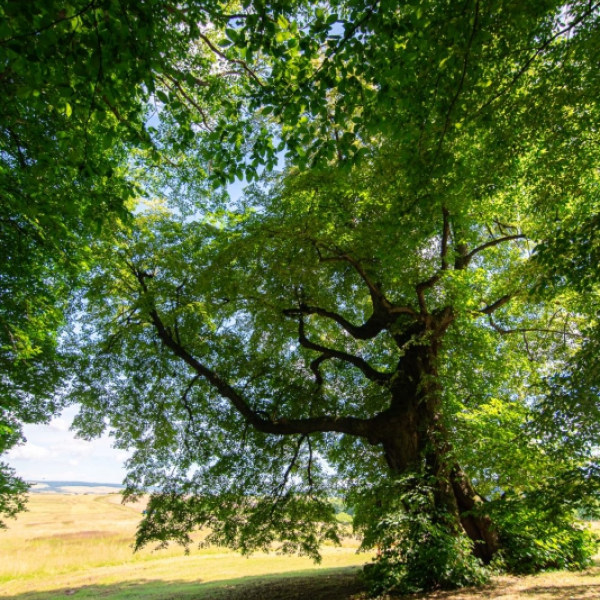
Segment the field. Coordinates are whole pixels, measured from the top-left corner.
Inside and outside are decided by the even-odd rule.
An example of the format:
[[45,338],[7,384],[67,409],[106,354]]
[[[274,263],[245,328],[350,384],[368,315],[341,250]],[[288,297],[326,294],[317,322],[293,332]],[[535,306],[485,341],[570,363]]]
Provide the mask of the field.
[[[74,596],[78,599],[100,598],[108,600],[138,599],[163,600],[191,599],[200,600],[346,600],[362,598],[360,582],[356,576],[359,567],[370,558],[355,552],[359,542],[349,536],[341,548],[324,547],[322,564],[316,566],[307,558],[260,554],[246,558],[220,548],[191,549],[189,557],[177,546],[158,551],[149,548],[133,555],[131,546],[137,522],[143,509],[142,504],[121,506],[119,494],[99,495],[33,494],[30,499],[28,512],[9,522],[9,529],[0,533],[0,598],[18,600],[45,600]],[[555,573],[525,578],[498,578],[491,587],[482,590],[432,594],[422,597],[430,599],[474,600],[483,598],[545,600],[571,599],[584,600],[600,598],[600,566],[583,573]]]

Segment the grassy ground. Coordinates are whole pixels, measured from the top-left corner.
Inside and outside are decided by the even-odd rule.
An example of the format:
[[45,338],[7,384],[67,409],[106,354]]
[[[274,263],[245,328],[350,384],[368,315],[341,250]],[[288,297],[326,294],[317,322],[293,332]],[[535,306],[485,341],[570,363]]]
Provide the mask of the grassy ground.
[[[325,547],[323,564],[317,567],[305,558],[273,555],[257,555],[247,559],[217,547],[193,551],[185,557],[181,548],[175,547],[159,551],[145,550],[134,555],[130,546],[143,505],[121,506],[119,495],[33,495],[29,504],[30,511],[11,523],[8,531],[0,533],[0,599],[25,600],[48,600],[73,596],[77,599],[131,600],[136,599],[167,600],[360,600],[364,597],[358,574],[359,568],[369,557],[356,554],[357,540],[346,539],[342,548]],[[500,577],[488,588],[416,596],[412,599],[481,600],[491,598],[503,600],[583,600],[600,599],[600,565],[583,573],[553,573],[524,578]]]
[[185,556],[182,548],[177,546],[157,551],[147,548],[134,555],[131,546],[143,504],[121,506],[119,495],[81,495],[31,494],[27,512],[20,515],[16,521],[10,521],[8,531],[0,532],[0,598],[27,598],[43,600],[77,593],[77,598],[106,598],[112,600],[131,598],[213,598],[218,593],[232,591],[245,582],[258,583],[255,578],[285,573],[286,579],[296,574],[311,578],[315,573],[334,574],[347,581],[367,557],[356,554],[357,540],[348,538],[340,549],[332,546],[323,548],[323,562],[317,567],[308,558],[260,554],[245,558],[221,548],[192,549],[189,556]]

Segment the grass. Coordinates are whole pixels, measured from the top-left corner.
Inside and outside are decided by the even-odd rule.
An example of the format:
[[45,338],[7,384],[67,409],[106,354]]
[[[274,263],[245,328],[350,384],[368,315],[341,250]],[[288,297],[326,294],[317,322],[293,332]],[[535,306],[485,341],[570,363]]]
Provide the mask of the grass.
[[[350,567],[357,567],[366,561],[365,555],[356,555],[358,541],[349,537],[340,549],[329,545],[323,549],[323,562],[318,566],[305,557],[258,554],[247,558],[218,547],[192,549],[187,557],[181,547],[173,546],[163,550],[146,549],[134,554],[132,548],[135,531],[144,506],[139,504],[121,506],[119,495],[81,495],[37,494],[30,496],[28,511],[9,523],[8,531],[0,532],[0,598],[54,598],[71,590],[77,590],[77,598],[161,598],[212,597],[217,588],[227,591],[228,581],[285,573],[288,578],[293,574],[309,575],[342,568],[344,578]],[[201,534],[196,536],[197,542],[203,538]]]
[[[78,599],[132,600],[136,599],[161,600],[359,600],[365,598],[357,575],[359,568],[369,558],[355,552],[359,541],[348,537],[341,548],[330,546],[323,548],[323,564],[316,566],[307,558],[260,554],[246,558],[220,548],[193,549],[188,557],[179,546],[157,551],[149,549],[133,554],[131,545],[143,505],[120,505],[120,495],[81,495],[37,494],[30,497],[29,511],[10,523],[8,531],[0,532],[0,599],[23,600],[47,600],[72,596]],[[600,564],[582,573],[549,573],[531,577],[499,577],[487,588],[411,596],[411,600],[480,600],[492,598],[502,600],[585,600],[600,599]]]

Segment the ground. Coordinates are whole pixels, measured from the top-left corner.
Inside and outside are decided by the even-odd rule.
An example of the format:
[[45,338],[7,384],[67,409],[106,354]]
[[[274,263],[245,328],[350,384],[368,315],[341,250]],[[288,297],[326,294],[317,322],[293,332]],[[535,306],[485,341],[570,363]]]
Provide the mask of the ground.
[[[322,565],[316,566],[306,558],[261,554],[246,558],[220,548],[193,549],[188,557],[179,546],[157,551],[148,549],[133,555],[131,545],[143,504],[121,506],[119,495],[89,495],[37,494],[31,496],[28,512],[9,522],[9,530],[0,533],[0,599],[23,600],[47,600],[61,598],[117,600],[149,599],[154,600],[362,600],[364,596],[358,572],[369,557],[355,552],[359,541],[349,536],[340,549],[330,546],[324,548]],[[600,561],[598,566],[583,573],[549,573],[534,577],[498,577],[491,586],[484,589],[411,596],[412,600],[481,600],[491,598],[502,600],[583,600],[600,599]]]

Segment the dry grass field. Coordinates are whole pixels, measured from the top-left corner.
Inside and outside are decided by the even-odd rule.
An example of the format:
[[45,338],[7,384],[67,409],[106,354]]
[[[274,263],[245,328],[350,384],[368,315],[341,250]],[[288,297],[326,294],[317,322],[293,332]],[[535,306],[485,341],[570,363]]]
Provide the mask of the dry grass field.
[[[37,494],[31,496],[28,511],[9,523],[9,530],[0,533],[0,599],[25,600],[46,600],[60,598],[123,600],[143,599],[158,600],[358,600],[364,597],[357,575],[358,567],[369,559],[356,553],[357,541],[349,537],[341,548],[325,547],[323,564],[316,566],[306,558],[260,554],[246,559],[221,548],[193,549],[187,557],[179,546],[155,552],[149,548],[133,555],[131,546],[137,522],[143,509],[142,504],[121,506],[119,495],[81,495]],[[600,599],[600,566],[583,573],[552,573],[526,578],[500,577],[489,588],[412,597],[441,600],[525,599],[532,600],[583,600]]]

